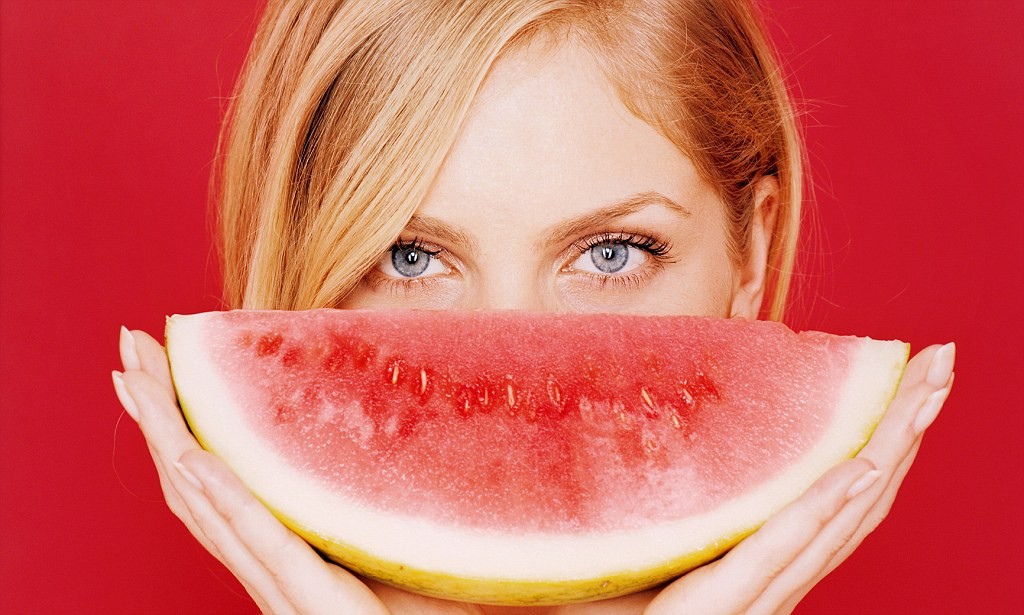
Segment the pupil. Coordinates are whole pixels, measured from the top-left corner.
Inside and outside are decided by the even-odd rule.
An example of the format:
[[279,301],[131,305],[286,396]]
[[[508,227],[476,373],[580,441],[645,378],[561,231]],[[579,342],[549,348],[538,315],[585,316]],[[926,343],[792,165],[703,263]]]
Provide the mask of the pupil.
[[596,245],[591,248],[591,259],[596,268],[600,271],[606,273],[614,273],[620,271],[627,264],[629,253],[628,246],[623,244],[607,242]]
[[391,254],[392,264],[394,268],[401,276],[409,278],[416,277],[422,274],[426,269],[429,264],[431,258],[429,254],[413,247],[401,247],[396,245],[392,247]]

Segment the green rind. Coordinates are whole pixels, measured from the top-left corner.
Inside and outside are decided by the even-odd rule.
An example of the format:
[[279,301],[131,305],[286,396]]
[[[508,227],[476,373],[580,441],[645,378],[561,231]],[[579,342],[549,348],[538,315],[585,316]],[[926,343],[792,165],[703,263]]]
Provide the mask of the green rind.
[[[305,540],[325,557],[357,573],[385,583],[429,596],[472,603],[510,605],[555,605],[611,598],[648,589],[675,578],[720,556],[759,528],[760,524],[719,540],[704,549],[686,554],[644,570],[629,570],[593,578],[550,581],[460,577],[380,559],[335,539],[325,537],[282,514],[271,504],[254,494],[283,524]],[[899,374],[887,395],[886,408],[892,403],[903,377],[910,350],[909,344],[904,344],[903,361],[896,364]],[[885,413],[868,425],[860,442],[845,455],[846,459],[853,458],[867,443]],[[185,421],[191,427],[188,401],[175,388]],[[192,430],[202,448],[210,450],[201,434]],[[165,335],[169,355],[173,338]],[[174,382],[173,365],[170,374]]]

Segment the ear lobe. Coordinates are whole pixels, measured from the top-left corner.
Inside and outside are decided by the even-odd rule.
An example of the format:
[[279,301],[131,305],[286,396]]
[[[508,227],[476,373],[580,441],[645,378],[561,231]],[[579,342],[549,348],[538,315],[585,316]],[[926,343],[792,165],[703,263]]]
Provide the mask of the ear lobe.
[[730,317],[753,320],[758,318],[764,295],[769,255],[777,216],[776,198],[779,188],[775,176],[760,178],[755,189],[754,212],[750,222],[748,249],[743,262],[738,266]]

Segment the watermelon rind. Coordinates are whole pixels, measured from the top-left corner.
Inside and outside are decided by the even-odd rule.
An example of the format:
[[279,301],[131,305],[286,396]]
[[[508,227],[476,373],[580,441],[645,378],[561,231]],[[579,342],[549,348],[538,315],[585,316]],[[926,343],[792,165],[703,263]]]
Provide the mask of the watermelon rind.
[[708,512],[680,520],[634,529],[587,534],[511,533],[444,525],[421,518],[370,509],[334,493],[318,479],[295,468],[262,440],[245,420],[225,382],[218,379],[201,331],[213,313],[171,317],[167,321],[167,350],[182,412],[200,444],[220,457],[248,487],[284,524],[329,558],[358,573],[425,594],[476,603],[519,605],[560,604],[622,595],[658,585],[716,557],[757,529],[765,520],[801,494],[828,469],[853,456],[865,445],[895,394],[910,352],[908,344],[862,338],[849,376],[844,383],[832,421],[817,443],[784,471]]

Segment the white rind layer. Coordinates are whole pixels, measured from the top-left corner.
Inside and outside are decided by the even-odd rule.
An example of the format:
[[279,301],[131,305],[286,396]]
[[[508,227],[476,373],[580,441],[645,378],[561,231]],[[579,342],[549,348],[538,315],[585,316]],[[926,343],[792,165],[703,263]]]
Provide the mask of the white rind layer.
[[444,575],[514,581],[552,581],[594,578],[628,571],[653,568],[754,529],[803,492],[829,468],[852,456],[867,440],[893,396],[907,358],[907,344],[862,339],[831,424],[816,445],[790,467],[758,487],[699,516],[640,529],[600,534],[507,534],[447,526],[416,518],[373,510],[333,493],[316,479],[293,468],[249,426],[207,355],[201,330],[208,315],[172,316],[168,322],[168,349],[175,385],[193,431],[200,435],[204,445],[224,460],[255,495],[280,514],[329,542],[344,544],[378,559]]

